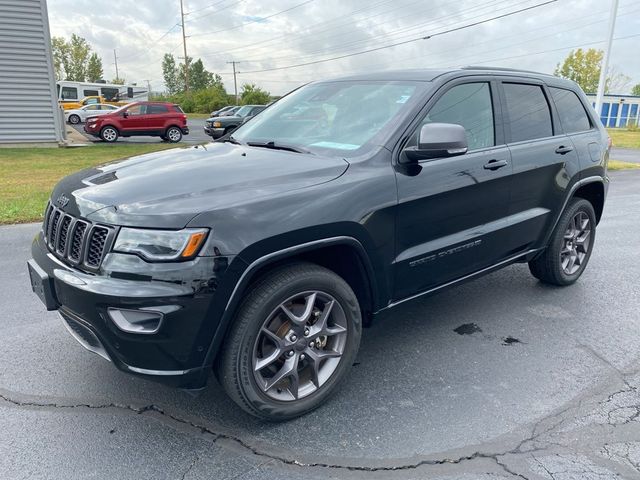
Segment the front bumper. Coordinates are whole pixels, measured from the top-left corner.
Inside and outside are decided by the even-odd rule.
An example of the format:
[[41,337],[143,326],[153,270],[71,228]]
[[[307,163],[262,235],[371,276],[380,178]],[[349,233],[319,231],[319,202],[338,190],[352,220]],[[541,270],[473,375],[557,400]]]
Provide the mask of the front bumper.
[[215,139],[217,139],[223,136],[225,131],[225,128],[217,128],[205,126],[204,129],[205,134],[211,136]]
[[[100,272],[96,275],[69,266],[49,251],[40,232],[35,238],[32,247],[32,258],[29,262],[32,285],[49,310],[58,310],[68,330],[84,347],[110,361],[120,370],[139,375],[179,388],[196,389],[204,386],[211,371],[211,365],[206,363],[206,356],[218,323],[212,308],[216,289],[222,274],[215,257],[197,257],[193,261],[169,264],[149,264],[135,256],[109,253],[105,257]],[[110,313],[115,310],[163,312],[159,330],[151,334],[130,333],[122,330],[116,323]],[[42,291],[38,291],[38,285],[43,285]]]
[[83,130],[87,133],[95,136],[99,135],[99,129],[96,124],[91,124],[94,126],[90,127],[89,125],[91,125],[89,123],[85,123]]

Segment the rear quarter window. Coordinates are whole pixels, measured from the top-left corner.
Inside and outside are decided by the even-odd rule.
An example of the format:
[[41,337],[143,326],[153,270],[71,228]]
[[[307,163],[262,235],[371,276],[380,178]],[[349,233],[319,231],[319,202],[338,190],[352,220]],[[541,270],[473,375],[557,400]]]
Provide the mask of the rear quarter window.
[[551,94],[557,109],[561,124],[566,133],[573,133],[585,131],[591,129],[592,125],[583,104],[575,92],[563,88],[550,87]]
[[553,136],[553,130],[550,109],[545,95],[541,86],[537,85],[512,83],[503,83],[503,87],[504,91],[511,135],[511,142],[516,142],[548,137]]

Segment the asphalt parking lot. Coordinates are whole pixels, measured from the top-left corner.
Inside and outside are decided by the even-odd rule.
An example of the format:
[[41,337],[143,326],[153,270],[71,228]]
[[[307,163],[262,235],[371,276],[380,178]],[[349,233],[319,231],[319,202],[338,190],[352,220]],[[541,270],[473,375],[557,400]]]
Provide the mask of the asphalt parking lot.
[[[211,142],[212,138],[204,133],[204,125],[205,119],[188,119],[187,124],[190,130],[190,134],[183,136],[182,142],[189,144],[197,144]],[[162,143],[162,141],[159,137],[143,136],[135,136],[131,137],[121,137],[116,141],[119,143]],[[101,139],[84,133],[84,123],[75,125],[67,124],[74,128],[89,140],[93,142],[98,142],[103,143]]]
[[40,226],[35,224],[0,227],[0,303],[4,310],[0,325],[0,478],[237,479],[366,479],[587,479],[640,478],[640,287],[640,171],[612,172],[612,184],[589,267],[576,286],[555,289],[536,282],[525,265],[515,265],[475,281],[391,310],[364,332],[361,350],[346,384],[334,399],[308,416],[281,424],[263,423],[244,414],[227,399],[213,380],[198,398],[120,373],[100,357],[85,351],[67,332],[55,313],[47,313],[30,289],[25,263],[29,256],[30,241]]

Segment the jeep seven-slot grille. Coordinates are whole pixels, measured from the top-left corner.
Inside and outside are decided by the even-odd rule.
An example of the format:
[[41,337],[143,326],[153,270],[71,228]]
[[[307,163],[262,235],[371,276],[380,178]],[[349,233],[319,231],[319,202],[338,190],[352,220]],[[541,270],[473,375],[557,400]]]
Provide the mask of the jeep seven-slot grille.
[[83,266],[90,269],[95,269],[99,268],[107,249],[114,230],[102,225],[95,225],[90,222],[77,218],[49,204],[46,209],[43,230],[46,243],[50,251],[59,258],[67,260],[74,265]]

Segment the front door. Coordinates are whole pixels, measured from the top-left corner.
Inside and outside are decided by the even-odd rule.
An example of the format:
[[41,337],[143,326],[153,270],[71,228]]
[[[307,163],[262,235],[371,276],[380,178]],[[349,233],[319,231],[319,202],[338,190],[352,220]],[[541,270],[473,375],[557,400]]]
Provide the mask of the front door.
[[147,109],[147,105],[143,104],[135,104],[125,110],[126,116],[121,117],[122,132],[130,134],[140,133],[148,129],[147,124],[148,120]]
[[465,127],[469,149],[466,154],[451,157],[432,159],[408,166],[399,165],[396,169],[399,203],[397,213],[397,246],[395,262],[395,299],[398,300],[451,281],[496,263],[508,256],[503,247],[510,196],[512,166],[509,150],[504,144],[501,118],[496,83],[483,77],[477,80],[463,79],[443,87],[430,102],[427,112],[415,126],[406,146],[415,145],[421,125],[428,122],[454,123]]

